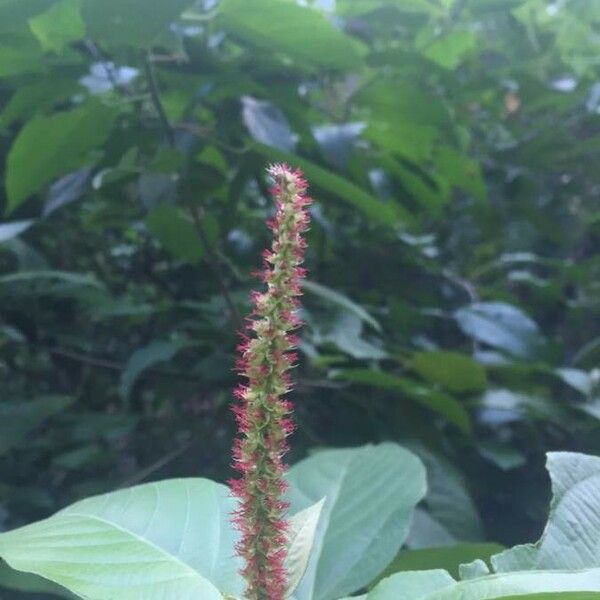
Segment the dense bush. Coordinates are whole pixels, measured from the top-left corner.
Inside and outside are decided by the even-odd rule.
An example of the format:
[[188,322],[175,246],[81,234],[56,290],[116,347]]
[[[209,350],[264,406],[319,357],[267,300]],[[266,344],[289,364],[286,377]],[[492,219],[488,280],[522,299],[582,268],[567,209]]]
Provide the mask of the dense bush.
[[[300,365],[295,371],[297,428],[290,461],[296,464],[310,449],[392,441],[407,447],[426,464],[428,492],[416,510],[404,546],[412,551],[467,542],[519,543],[536,539],[543,531],[550,494],[543,456],[551,449],[600,454],[599,361],[600,357],[598,172],[600,95],[597,3],[584,0],[343,0],[297,4],[283,0],[151,0],[1,0],[0,5],[0,151],[3,156],[3,220],[0,226],[0,362],[3,394],[0,403],[0,528],[12,529],[86,496],[165,477],[198,475],[227,480],[234,424],[229,412],[236,341],[267,235],[263,222],[271,213],[264,166],[279,159],[304,169],[314,197],[307,263]],[[484,557],[469,546],[458,562]]]

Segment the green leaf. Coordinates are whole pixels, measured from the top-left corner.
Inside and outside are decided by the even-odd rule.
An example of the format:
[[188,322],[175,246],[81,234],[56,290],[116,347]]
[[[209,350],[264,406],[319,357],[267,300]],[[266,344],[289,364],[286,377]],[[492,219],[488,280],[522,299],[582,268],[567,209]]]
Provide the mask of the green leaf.
[[375,446],[365,446],[360,448],[322,451],[298,463],[289,471],[291,509],[297,511],[312,505],[321,498],[326,498],[307,571],[294,595],[297,600],[330,600],[352,592],[369,583],[395,556],[407,534],[413,509],[425,493],[425,471],[417,456],[394,444],[388,443]]
[[514,306],[503,302],[477,302],[455,311],[455,318],[462,331],[477,340],[521,358],[532,358],[538,355],[544,343],[543,338],[536,323],[522,311]]
[[288,578],[287,583],[288,586],[286,596],[289,597],[296,589],[306,571],[313,546],[318,523],[324,505],[325,499],[324,499],[311,506],[295,514],[289,520],[288,541],[288,550],[285,559],[285,566]]
[[29,229],[34,222],[33,220],[22,220],[8,223],[4,223],[0,224],[0,243],[7,241],[13,238],[18,236],[22,233]]
[[423,54],[428,58],[442,67],[451,70],[455,69],[463,60],[467,56],[477,47],[477,37],[473,32],[467,31],[455,31],[436,39],[424,50]]
[[339,379],[398,392],[400,397],[405,397],[443,416],[450,422],[458,427],[466,433],[471,431],[471,420],[469,414],[462,404],[454,398],[442,392],[427,387],[409,379],[401,377],[380,371],[369,369],[348,369],[334,372],[332,376]]
[[178,259],[191,263],[197,263],[202,259],[204,252],[193,223],[186,215],[173,205],[163,203],[156,206],[148,215],[146,219],[146,225],[148,229],[168,252]]
[[45,71],[45,66],[42,60],[43,56],[38,43],[29,31],[28,36],[20,36],[12,38],[7,38],[0,43],[0,77],[10,77],[24,74],[41,73]]
[[600,503],[600,458],[581,454],[565,452],[550,452],[548,456],[547,467],[551,478],[553,495],[548,522],[541,538],[536,544],[528,544],[514,547],[492,558],[492,563],[496,572],[548,569],[581,569],[597,567],[600,563],[600,516],[598,510]]
[[239,598],[244,585],[238,572],[241,565],[234,551],[237,536],[229,521],[236,504],[227,487],[204,479],[177,479],[142,485],[77,502],[47,519],[0,535],[0,555],[12,568],[40,575],[83,597],[98,600],[161,600],[166,598],[181,600],[222,600],[221,592]]
[[88,286],[96,288],[100,290],[104,289],[104,285],[96,279],[95,275],[89,274],[84,274],[50,270],[33,270],[13,273],[6,275],[0,276],[0,283],[5,284],[15,284],[19,283],[30,284],[38,284],[47,286],[52,282],[57,282],[72,286]]
[[39,41],[44,51],[52,51],[60,54],[69,43],[79,40],[85,36],[85,25],[81,16],[81,0],[59,0],[42,13],[30,19],[29,24],[31,30]]
[[438,384],[452,392],[458,393],[483,391],[487,385],[486,371],[483,367],[468,356],[454,352],[442,351],[416,353],[411,363],[412,368],[424,379],[432,383]]
[[7,213],[11,213],[17,208],[31,195],[56,178],[80,167],[95,162],[90,152],[102,145],[108,137],[115,117],[114,110],[95,101],[90,100],[80,107],[71,111],[58,113],[50,117],[38,116],[27,123],[18,134],[8,154],[7,163],[6,186],[8,198]]
[[[300,6],[292,0],[254,0],[250,3],[244,0],[223,0],[220,5],[220,14],[225,30],[242,41],[270,53],[290,58],[301,68],[307,66],[335,69],[358,69],[361,64],[361,46],[330,23],[320,11]],[[305,36],[310,31],[310,42]]]
[[401,550],[397,556],[378,579],[382,579],[395,573],[403,571],[416,571],[442,569],[450,573],[452,577],[458,578],[460,565],[478,559],[488,561],[491,556],[503,550],[502,545],[491,543],[461,543],[450,546],[444,546],[413,550]]
[[343,308],[359,317],[362,321],[369,324],[377,331],[381,332],[381,325],[361,306],[357,304],[344,295],[328,287],[313,281],[305,280],[301,284],[304,290],[317,296],[331,303]]
[[594,600],[600,599],[600,568],[577,572],[552,571],[538,572],[522,572],[499,575],[493,575],[457,582],[446,571],[418,571],[398,573],[382,581],[367,596],[367,600],[498,600],[509,597],[513,600]]
[[254,148],[270,160],[288,163],[292,166],[301,168],[312,187],[328,192],[333,196],[341,199],[357,208],[370,219],[380,224],[394,227],[410,220],[410,215],[399,205],[392,201],[383,201],[372,195],[355,184],[331,171],[327,170],[304,158],[261,144],[255,143]]
[[183,342],[155,341],[150,344],[135,351],[128,361],[121,376],[119,389],[121,397],[127,401],[133,389],[135,383],[143,371],[159,363],[169,361],[182,349],[190,344]]
[[83,17],[90,35],[94,40],[99,40],[104,44],[120,46],[150,48],[160,33],[168,33],[170,24],[177,19],[183,10],[192,3],[188,0],[153,0],[149,2],[145,0],[83,0]]
[[65,410],[73,402],[73,398],[62,396],[50,396],[31,401],[0,401],[0,456],[27,439],[28,435],[49,418]]
[[17,89],[4,106],[0,115],[0,127],[8,128],[16,121],[22,121],[39,112],[44,112],[59,102],[75,94],[80,89],[76,80],[62,75],[54,74],[52,78],[43,78],[21,86]]

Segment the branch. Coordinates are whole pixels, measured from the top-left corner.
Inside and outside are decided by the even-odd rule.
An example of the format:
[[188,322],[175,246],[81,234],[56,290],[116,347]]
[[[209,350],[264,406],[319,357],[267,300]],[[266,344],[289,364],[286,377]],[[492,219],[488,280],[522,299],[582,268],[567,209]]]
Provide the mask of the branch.
[[[211,246],[202,219],[202,215],[193,205],[190,200],[186,198],[185,203],[189,210],[199,239],[206,254],[207,260],[213,272],[235,328],[239,331],[243,331],[243,321],[232,299],[222,274],[221,264],[218,255]],[[177,147],[174,130],[169,121],[161,101],[158,87],[150,54],[147,53],[145,62],[151,100],[159,116],[160,122],[169,144],[173,148]]]

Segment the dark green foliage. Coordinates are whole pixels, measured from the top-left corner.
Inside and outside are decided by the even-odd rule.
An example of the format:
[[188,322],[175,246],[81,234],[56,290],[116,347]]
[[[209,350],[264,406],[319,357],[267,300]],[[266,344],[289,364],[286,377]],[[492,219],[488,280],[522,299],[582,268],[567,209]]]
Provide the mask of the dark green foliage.
[[558,449],[600,454],[600,321],[599,114],[598,7],[582,0],[551,4],[542,0],[337,0],[336,15],[288,0],[224,0],[220,3],[155,0],[0,0],[0,141],[3,217],[0,227],[0,416],[0,527],[11,527],[46,514],[85,495],[164,476],[200,475],[226,479],[233,425],[229,412],[236,336],[268,233],[263,223],[270,213],[264,166],[282,158],[305,171],[315,202],[309,243],[302,351],[295,375],[298,431],[293,440],[294,462],[314,446],[340,446],[394,439],[420,454],[428,467],[429,491],[406,543],[413,550],[461,541],[510,544],[536,539],[545,520],[549,487],[543,468],[544,451]]

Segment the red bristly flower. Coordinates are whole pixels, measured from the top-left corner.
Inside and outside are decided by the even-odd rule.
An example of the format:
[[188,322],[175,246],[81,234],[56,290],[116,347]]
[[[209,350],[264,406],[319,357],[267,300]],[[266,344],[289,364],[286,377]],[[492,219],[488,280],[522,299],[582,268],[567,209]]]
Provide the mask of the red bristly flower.
[[267,286],[266,291],[252,293],[254,309],[239,348],[238,370],[247,381],[235,390],[236,404],[233,410],[237,421],[240,436],[236,440],[233,451],[234,466],[242,477],[231,482],[233,493],[239,498],[239,507],[232,520],[242,535],[236,551],[246,561],[242,573],[247,583],[246,598],[250,600],[284,600],[287,580],[284,564],[287,540],[286,503],[283,499],[286,488],[283,457],[287,450],[286,438],[293,430],[291,402],[283,398],[292,388],[288,372],[297,357],[292,352],[298,340],[291,332],[301,324],[296,314],[299,305],[300,281],[306,274],[301,266],[306,243],[302,236],[309,224],[307,185],[301,172],[284,165],[273,165],[267,171],[274,181],[272,191],[276,205],[276,215],[267,222],[273,233],[272,247],[263,254],[263,269],[259,276]]

